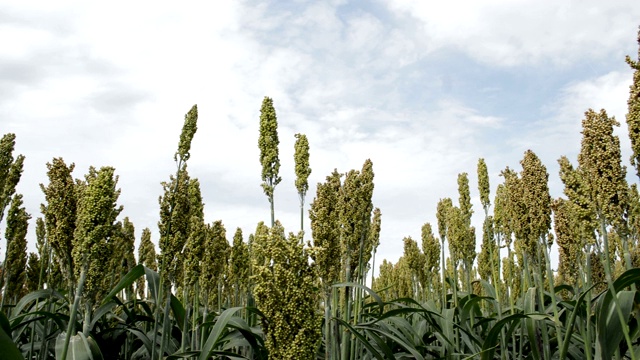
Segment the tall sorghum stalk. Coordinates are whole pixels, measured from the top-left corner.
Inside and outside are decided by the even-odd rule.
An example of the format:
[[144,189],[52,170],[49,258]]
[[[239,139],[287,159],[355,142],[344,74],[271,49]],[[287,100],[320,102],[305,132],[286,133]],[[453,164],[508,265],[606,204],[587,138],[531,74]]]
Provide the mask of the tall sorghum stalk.
[[258,146],[260,150],[260,161],[262,168],[262,173],[261,178],[263,182],[261,185],[265,194],[269,200],[271,212],[271,227],[275,227],[274,196],[274,191],[276,186],[280,183],[282,179],[279,175],[280,166],[278,144],[279,146],[277,115],[271,98],[265,97],[263,100],[260,112],[260,129],[258,142]]
[[338,202],[341,185],[341,175],[335,170],[326,178],[326,182],[317,184],[316,196],[311,204],[309,214],[311,222],[313,245],[311,256],[315,263],[324,293],[325,323],[324,333],[325,345],[325,360],[337,359],[337,322],[330,320],[337,316],[337,289],[331,286],[339,280],[341,265],[341,249],[339,223],[339,211]]
[[[605,273],[608,287],[616,305],[617,312],[621,322],[625,324],[613,285],[611,259],[608,255],[609,243],[607,226],[610,225],[615,227],[621,223],[625,211],[627,191],[628,187],[625,180],[626,168],[621,165],[620,145],[618,137],[613,135],[613,127],[620,125],[612,116],[611,119],[603,109],[598,113],[590,109],[585,114],[585,118],[582,123],[583,129],[583,136],[581,150],[578,159],[581,168],[586,174],[586,182],[590,197],[594,205],[596,217],[599,225],[599,234],[603,247],[598,249],[605,267]],[[627,327],[622,328],[629,347],[632,347],[631,341]],[[635,354],[631,352],[632,358],[635,359]]]
[[[178,148],[174,158],[177,164],[177,168],[175,178],[175,185],[166,196],[170,197],[166,214],[167,222],[164,228],[161,227],[160,242],[162,254],[160,258],[159,268],[160,272],[160,285],[157,292],[155,301],[156,307],[153,335],[153,344],[151,358],[155,360],[156,350],[158,325],[159,321],[161,307],[159,306],[161,299],[165,300],[163,328],[158,357],[161,358],[163,356],[168,334],[169,326],[169,313],[171,297],[171,281],[176,275],[167,266],[175,261],[174,257],[178,256],[183,247],[178,244],[172,244],[177,240],[174,239],[172,230],[173,216],[176,204],[175,202],[182,179],[181,178],[186,169],[186,162],[190,157],[190,153],[191,143],[197,129],[197,122],[198,116],[197,105],[194,105],[186,115],[180,137]],[[163,299],[163,294],[166,299]]]
[[437,210],[436,214],[438,225],[438,230],[441,242],[441,247],[442,255],[441,260],[442,288],[442,305],[441,309],[444,311],[445,308],[447,308],[446,273],[445,264],[446,260],[445,255],[445,244],[447,236],[448,230],[448,217],[449,209],[453,207],[452,202],[450,198],[446,198],[440,200],[437,205]]

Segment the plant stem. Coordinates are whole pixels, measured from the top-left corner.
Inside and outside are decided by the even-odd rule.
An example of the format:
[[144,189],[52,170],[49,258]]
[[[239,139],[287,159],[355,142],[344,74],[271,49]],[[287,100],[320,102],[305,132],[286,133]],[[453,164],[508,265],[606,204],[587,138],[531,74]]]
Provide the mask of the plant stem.
[[78,308],[82,297],[82,293],[84,285],[86,279],[86,275],[88,268],[88,263],[89,262],[85,261],[83,266],[81,272],[80,278],[72,307],[65,337],[65,341],[63,346],[63,350],[61,358],[65,360],[67,359],[68,346],[70,341],[71,333],[75,332],[75,324],[77,313]]

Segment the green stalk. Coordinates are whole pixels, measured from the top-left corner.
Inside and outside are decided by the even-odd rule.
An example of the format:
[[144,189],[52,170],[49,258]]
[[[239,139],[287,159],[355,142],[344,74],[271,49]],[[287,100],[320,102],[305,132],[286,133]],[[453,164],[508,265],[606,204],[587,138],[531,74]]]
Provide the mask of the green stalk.
[[[342,360],[346,360],[350,359],[350,353],[349,355],[350,345],[350,338],[351,336],[347,328],[345,327],[342,333],[343,334],[341,346],[342,356],[339,358]],[[349,287],[345,287],[344,290],[345,297],[344,301],[343,316],[343,320],[347,323],[349,323],[351,318],[351,305],[352,307],[351,295],[349,292]],[[351,279],[350,262],[351,258],[348,250],[347,249],[346,268],[346,281],[350,283]]]
[[[458,265],[457,260],[454,260],[456,255],[450,254],[452,258],[453,270],[453,275],[454,279],[453,284],[453,305],[454,309],[458,309],[458,296],[457,292],[458,278]],[[460,341],[459,330],[458,326],[453,328],[454,338],[454,343],[455,349],[460,349]]]
[[[600,219],[600,224],[603,240],[604,250],[600,252],[606,263],[605,270],[608,288],[611,293],[620,322],[625,339],[629,348],[633,350],[633,344],[629,334],[628,326],[623,325],[626,324],[618,299],[617,294],[613,285],[610,256],[608,254],[608,235],[606,231],[606,222],[600,211],[599,217]],[[630,353],[632,360],[636,360],[635,352],[631,350]]]
[[[621,241],[623,245],[623,249],[625,262],[626,271],[632,268],[633,267],[630,254],[628,242],[628,237],[627,235],[623,233],[620,237],[621,237]],[[633,289],[635,290],[635,284],[632,284]]]
[[[585,351],[587,360],[592,360],[592,351],[593,347],[592,345],[591,322],[591,309],[592,297],[590,291],[585,298],[587,318],[586,319],[586,328],[585,347]],[[585,273],[586,273],[586,288],[590,289],[592,285],[591,270],[591,258],[590,254],[591,250],[589,245],[585,248],[587,249],[586,264],[587,269]]]
[[188,293],[189,293],[188,289],[189,287],[185,280],[185,284],[183,288],[183,302],[188,306],[185,312],[185,316],[183,322],[183,328],[181,340],[181,352],[187,351],[188,348],[187,343],[188,339],[187,338],[189,319],[190,307],[188,299]]
[[[206,322],[207,321],[208,313],[209,293],[207,290],[205,293],[204,299],[204,303],[203,316],[202,323]],[[201,331],[200,338],[200,344],[199,344],[198,348],[199,350],[204,343],[205,345],[205,335],[206,335],[204,331]],[[249,322],[249,326],[253,326],[252,322]]]
[[240,282],[236,281],[234,286],[234,290],[233,301],[234,302],[233,306],[241,306],[239,303],[239,283]]
[[219,278],[217,283],[218,291],[218,310],[219,314],[221,312],[222,304],[222,286],[221,281]]
[[[546,313],[544,303],[544,292],[543,273],[541,261],[539,252],[538,250],[537,255],[538,260],[537,265],[538,270],[535,276],[538,283],[537,288],[538,286],[537,297],[538,295],[539,313]],[[542,344],[550,344],[550,342],[547,325],[544,321],[537,320],[536,322],[540,325],[543,340]],[[542,346],[542,352],[544,355],[544,359],[551,359],[550,346]],[[553,288],[551,288],[552,293]]]
[[67,259],[68,267],[67,265],[68,275],[68,279],[69,297],[70,299],[74,297],[74,282],[75,282],[72,265],[73,261],[69,252],[67,255]]
[[[355,326],[358,322],[359,317],[360,293],[361,289],[357,288],[352,292],[354,293],[353,300],[353,307],[354,311],[353,312],[352,322]],[[356,346],[358,342],[356,341],[350,341],[350,358],[358,358]]]
[[85,336],[89,335],[90,330],[91,316],[92,303],[91,299],[87,298],[86,300],[85,298],[85,310],[83,328],[83,333]]
[[446,273],[445,262],[446,260],[445,255],[444,238],[441,238],[441,243],[442,243],[441,247],[442,255],[441,263],[442,271],[442,309],[443,311],[446,307],[447,309],[446,292]]
[[168,344],[169,339],[168,339],[171,327],[170,324],[169,311],[170,313],[171,292],[169,287],[166,291],[166,301],[164,310],[164,314],[162,326],[163,326],[159,354],[161,359],[164,354],[165,349],[167,342]]
[[[36,324],[34,320],[31,327],[29,349],[27,358],[30,359],[32,358],[32,355],[34,351],[34,343],[35,343],[34,339],[36,330]],[[39,307],[39,299],[37,299],[36,302],[35,309],[37,310]]]
[[[0,310],[1,312],[4,308],[5,300],[7,296],[7,291],[9,283],[8,281],[10,276],[10,270],[9,266],[7,266],[8,255],[9,251],[10,242],[7,238],[6,245],[7,243],[7,249],[5,252],[5,257],[3,262],[3,266],[4,284],[2,288],[2,296],[0,300]],[[10,311],[6,311],[7,314],[10,314]]]
[[[332,359],[340,359],[340,348],[337,344],[341,344],[340,334],[338,326],[338,322],[336,320],[332,320],[331,327],[331,339],[332,345],[333,355]],[[331,309],[332,313],[332,318],[337,320],[338,314],[339,292],[336,288],[332,288],[332,305]]]
[[74,299],[73,305],[71,309],[70,318],[68,323],[66,335],[61,358],[65,360],[67,359],[68,346],[70,341],[71,333],[75,332],[75,324],[78,308],[82,297],[82,293],[84,285],[86,279],[86,275],[88,268],[88,264],[85,260],[85,263],[82,268],[80,278],[77,289]]
[[[500,290],[501,285],[500,282],[500,258],[498,255],[498,261],[496,265],[495,260],[495,256],[493,247],[492,246],[490,256],[491,256],[492,272],[492,278],[497,300],[496,302],[497,318],[498,321],[502,319],[502,300]],[[506,338],[506,332],[503,327],[501,331],[501,335],[500,339],[501,343],[501,359],[506,360],[508,357],[508,351],[506,351],[507,347]],[[496,238],[496,248],[499,256],[500,248],[500,238],[499,234]],[[485,208],[485,216],[487,212]]]
[[[160,307],[159,306],[159,300],[162,299],[161,295],[164,286],[162,273],[166,271],[166,256],[162,256],[160,259],[159,269],[160,273],[160,285],[156,292],[158,292],[156,300],[156,310],[154,326],[153,343],[151,360],[155,358],[155,350],[157,342],[157,328],[158,324]],[[181,172],[180,170],[183,163],[183,157],[180,155],[177,166],[175,186],[172,192],[175,195],[177,191],[179,184]],[[165,321],[168,321],[168,314],[171,296],[171,284],[169,284],[166,292],[168,293],[167,298],[167,305],[164,311],[164,317]],[[162,357],[165,343],[165,330],[166,326],[163,322],[163,332],[161,340],[160,352],[159,356]],[[169,219],[171,220],[175,205],[172,200],[170,206]],[[171,234],[171,227],[172,221],[170,220],[167,229],[167,234]],[[165,235],[165,241],[169,241],[168,240]],[[175,196],[170,199],[175,200]]]
[[[473,293],[471,283],[471,274],[470,269],[466,261],[465,262],[465,272],[467,284],[467,288],[468,296],[472,294]],[[471,328],[474,328],[475,324],[475,313],[471,311],[470,318],[470,322]]]
[[199,337],[198,334],[198,322],[197,322],[199,314],[199,282],[195,282],[195,291],[192,304],[193,314],[192,329],[191,346],[193,350],[199,350],[200,348],[198,342]]
[[[154,301],[155,305],[154,314],[154,320],[152,348],[151,359],[155,360],[155,355],[156,351],[157,341],[158,326],[160,319],[161,300],[164,286],[163,282],[163,278],[164,277],[160,276],[160,283],[158,287],[156,292]],[[164,262],[161,257],[160,266]]]
[[[30,345],[28,354],[27,358],[31,359],[34,351],[34,339],[36,331],[36,322],[33,322],[30,337]],[[45,267],[47,270],[49,266],[48,264],[45,266],[43,257],[40,260],[40,269],[38,281],[38,289],[43,288],[43,283],[44,273]],[[35,310],[39,309],[39,304],[40,300],[39,297],[36,301]],[[43,338],[41,341],[41,348],[40,352],[42,352],[42,348],[45,344]],[[45,249],[49,248],[48,247],[48,241],[45,240]],[[48,261],[50,260],[50,256],[47,260]],[[45,324],[46,322],[49,320],[45,320]]]
[[[300,226],[301,232],[305,233],[304,232],[304,199],[301,194],[300,199],[301,197],[300,208]],[[301,243],[303,241],[302,237],[301,239]]]
[[[40,352],[41,358],[44,360],[46,356],[49,341],[44,337],[42,340]],[[52,250],[49,245],[49,254],[47,268],[46,266],[47,272],[47,280],[46,282],[48,288],[50,284],[49,278],[51,271],[51,266]],[[48,317],[44,323],[43,327],[44,327],[43,333],[46,335],[48,332],[51,321]],[[47,307],[46,311],[49,312],[51,311],[51,301],[47,301]],[[49,290],[52,291],[54,290]]]
[[[511,287],[513,279],[509,277],[509,279],[505,278],[505,294],[509,303],[510,307],[510,312],[512,316],[515,312],[515,307],[512,295],[511,294],[512,290]],[[516,340],[516,334],[512,333],[511,339],[513,346],[512,351],[516,353],[510,357],[515,359],[519,357],[521,358],[521,355],[517,352],[515,348],[517,343]],[[510,263],[512,258],[510,245],[507,244],[508,256]],[[510,276],[514,276],[513,274]]]
[[[523,263],[522,270],[520,273],[520,299],[524,299],[530,284],[528,283],[530,282],[528,274],[529,274],[529,263],[526,252],[525,252],[523,256]],[[526,327],[524,320],[521,320],[520,323],[521,328],[520,335],[520,350],[518,355],[518,359],[521,359],[524,354],[524,327]]]
[[373,288],[374,279],[375,279],[374,275],[375,271],[375,260],[376,250],[374,249],[372,256],[372,264],[371,273],[372,271],[371,278],[371,287]]
[[[364,244],[365,236],[363,231],[360,238],[360,245],[358,265],[358,276],[356,282],[364,286],[364,281],[365,277],[364,270],[363,258]],[[359,323],[361,320],[361,309],[363,305],[363,297],[361,288],[355,288],[355,301],[354,308],[355,306],[354,317],[354,325]],[[353,341],[352,344],[351,354],[357,354],[359,351],[359,347],[360,343]]]
[[330,299],[330,289],[329,291],[325,285],[324,315],[325,317],[324,329],[325,345],[325,360],[330,360],[331,351],[333,347],[333,338],[331,335],[331,315],[330,310],[331,312]]
[[[271,227],[272,229],[275,225],[275,216],[274,205],[274,201],[273,190],[272,193],[269,198],[270,203],[271,219]],[[274,186],[272,185],[270,184],[270,186]],[[272,182],[270,181],[269,181],[270,183]]]
[[457,308],[458,304],[457,286],[458,284],[458,266],[457,259],[454,258],[454,255],[451,254],[453,269],[453,279],[454,277],[452,293],[453,291],[453,304],[454,308]]
[[[513,316],[515,309],[515,305],[513,299],[511,295],[511,284],[506,284],[505,289],[507,298],[508,298],[510,306],[510,311]],[[512,258],[511,255],[511,250],[509,245],[508,247],[508,258],[510,262]],[[506,282],[507,278],[506,280],[505,278],[505,284]],[[513,279],[508,279],[511,280]]]
[[556,336],[558,343],[558,347],[562,349],[563,341],[561,334],[560,318],[559,315],[555,290],[555,285],[548,252],[548,248],[545,246],[543,246],[544,251],[545,263],[552,303],[554,315],[554,322],[556,330]]
[[465,262],[464,260],[465,275],[466,279],[467,295],[471,295],[473,292],[471,282],[471,270],[469,265],[466,260]]

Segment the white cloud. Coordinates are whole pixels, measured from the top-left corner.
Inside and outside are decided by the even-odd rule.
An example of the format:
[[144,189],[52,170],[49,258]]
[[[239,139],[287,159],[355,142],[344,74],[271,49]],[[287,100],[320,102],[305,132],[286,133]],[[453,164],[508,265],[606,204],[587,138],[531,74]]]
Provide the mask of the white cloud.
[[464,53],[470,58],[498,66],[508,66],[552,63],[563,65],[607,57],[612,51],[621,56],[620,44],[626,42],[629,48],[634,46],[633,41],[640,14],[640,9],[633,0],[625,1],[606,2],[594,0],[590,1],[541,1],[527,0],[457,1],[441,2],[410,0],[385,0],[384,3],[402,19],[413,18],[419,21],[422,31],[416,36],[424,38],[425,46],[432,51],[443,48],[453,48]]
[[627,164],[630,152],[626,120],[628,92],[632,77],[631,72],[612,71],[604,75],[590,78],[569,84],[562,89],[556,101],[548,106],[549,117],[539,120],[522,130],[530,135],[523,139],[515,135],[510,141],[511,146],[520,150],[532,149],[540,156],[550,169],[551,177],[557,178],[557,160],[563,155],[568,156],[572,161],[576,161],[580,147],[581,135],[581,123],[587,110],[592,109],[596,110],[605,109],[609,116],[615,116],[621,126],[614,130],[620,138],[623,155],[623,163]]

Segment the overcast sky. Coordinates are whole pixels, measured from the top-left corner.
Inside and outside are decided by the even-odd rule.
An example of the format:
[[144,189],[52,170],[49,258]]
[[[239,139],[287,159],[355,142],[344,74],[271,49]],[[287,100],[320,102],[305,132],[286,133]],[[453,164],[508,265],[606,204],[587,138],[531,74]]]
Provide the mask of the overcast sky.
[[[150,227],[157,245],[160,184],[175,172],[174,155],[185,113],[197,103],[200,116],[189,162],[190,175],[201,180],[207,222],[222,219],[230,239],[237,226],[243,229],[246,238],[259,221],[269,222],[269,204],[261,188],[258,140],[259,111],[264,95],[273,98],[279,124],[282,183],[275,190],[276,215],[290,232],[299,229],[299,211],[293,167],[294,133],[305,133],[309,138],[312,170],[306,208],[315,196],[316,185],[336,168],[341,172],[360,168],[367,157],[373,161],[375,174],[374,204],[383,212],[379,256],[395,261],[402,253],[402,237],[410,236],[419,241],[421,225],[430,221],[436,229],[435,210],[439,198],[452,197],[457,202],[457,174],[468,171],[475,214],[473,222],[480,225],[484,216],[479,202],[476,171],[477,159],[486,158],[493,192],[500,181],[499,172],[507,166],[520,170],[519,161],[527,148],[535,151],[548,168],[553,198],[563,194],[556,160],[564,154],[576,163],[583,113],[589,108],[604,108],[619,120],[624,163],[628,165],[629,147],[625,119],[628,90],[633,75],[623,57],[636,54],[640,7],[636,1],[536,1],[532,0],[450,1],[389,0],[369,1],[39,1],[0,1],[0,134],[17,133],[16,152],[27,156],[19,189],[33,218],[40,216],[39,206],[45,199],[37,184],[46,182],[46,163],[56,156],[76,164],[75,177],[83,177],[89,166],[114,166],[120,178],[122,216],[128,216],[136,226],[137,243],[143,227]],[[33,226],[28,235],[33,250],[35,239]]]

